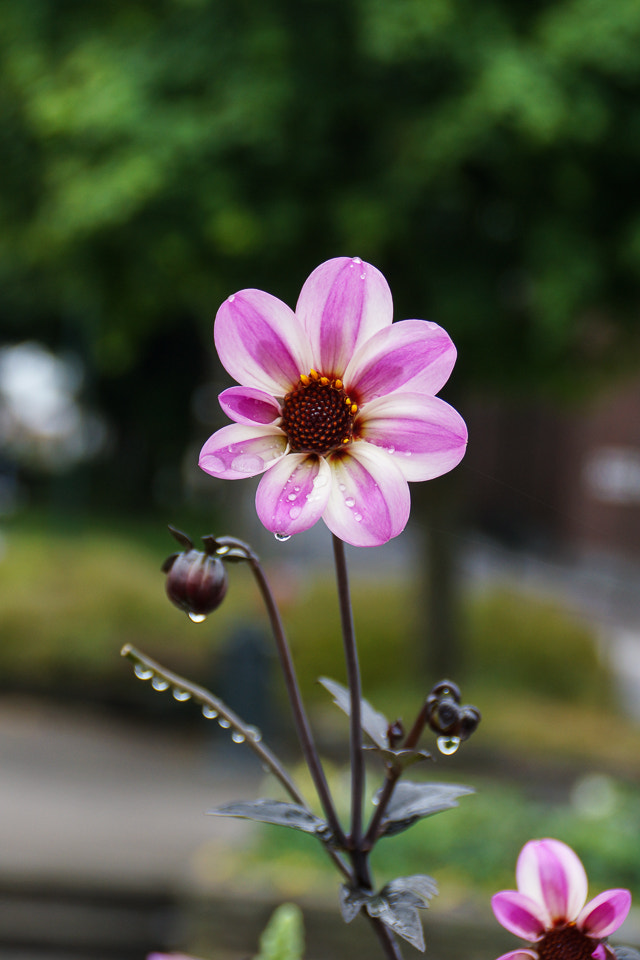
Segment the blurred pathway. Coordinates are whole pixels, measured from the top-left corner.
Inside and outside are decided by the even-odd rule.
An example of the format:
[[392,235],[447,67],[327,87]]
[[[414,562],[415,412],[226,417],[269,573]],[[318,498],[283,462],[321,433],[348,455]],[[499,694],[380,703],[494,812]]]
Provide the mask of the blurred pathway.
[[139,728],[93,712],[70,711],[30,701],[0,700],[0,877],[21,881],[36,877],[41,882],[127,886],[140,890],[178,889],[195,882],[199,850],[238,844],[249,834],[242,822],[205,816],[205,811],[226,800],[254,797],[262,772],[251,755],[245,764],[233,766],[233,782],[214,766],[212,753],[201,742],[168,732],[165,726]]

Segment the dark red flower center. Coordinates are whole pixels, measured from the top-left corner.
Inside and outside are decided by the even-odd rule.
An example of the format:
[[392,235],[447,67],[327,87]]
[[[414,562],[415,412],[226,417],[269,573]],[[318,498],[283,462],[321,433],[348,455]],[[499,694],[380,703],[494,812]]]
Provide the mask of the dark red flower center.
[[591,960],[592,955],[598,944],[598,940],[588,937],[573,924],[569,924],[548,931],[542,939],[535,946],[540,960]]
[[284,397],[281,427],[288,437],[291,452],[311,452],[324,455],[349,443],[353,438],[354,419],[358,406],[346,393],[342,381],[328,378],[312,370],[309,375],[302,375],[298,384]]

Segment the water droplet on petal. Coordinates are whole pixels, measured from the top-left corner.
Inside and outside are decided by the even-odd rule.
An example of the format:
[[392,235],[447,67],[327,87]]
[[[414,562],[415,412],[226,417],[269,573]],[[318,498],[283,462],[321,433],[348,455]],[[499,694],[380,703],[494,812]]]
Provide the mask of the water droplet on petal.
[[211,473],[223,473],[226,468],[222,459],[217,456],[209,454],[203,459],[203,463],[206,464],[207,471]]
[[181,688],[175,687],[172,691],[173,698],[178,701],[183,702],[188,700],[191,698],[191,694],[187,691]]
[[289,512],[289,516],[291,520],[296,520],[300,515],[303,509],[299,506],[293,506]]
[[155,690],[160,692],[164,691],[168,689],[169,685],[168,681],[159,676],[155,676],[152,680],[152,686]]
[[228,298],[228,302],[233,303],[235,299],[235,295],[230,295]]
[[290,493],[287,498],[289,500],[288,501],[292,502],[296,500],[296,493]]
[[218,712],[213,708],[208,705],[203,705],[202,710],[202,715],[207,719],[214,719],[218,716]]
[[392,455],[393,454],[395,453],[395,447],[393,446],[391,446],[387,448],[387,452]]
[[274,536],[276,540],[280,542],[284,542],[288,541],[291,537],[291,535],[283,533],[275,533]]
[[345,484],[340,482],[339,487],[340,492],[345,492],[346,488]]
[[142,680],[148,680],[152,678],[154,674],[152,670],[140,663],[136,663],[134,667],[134,672],[137,677]]
[[225,729],[229,729],[231,725],[229,721],[222,717],[218,719],[218,723],[221,728]]
[[355,499],[352,497],[348,497],[345,499],[345,503],[348,508],[353,508],[355,505]]
[[352,263],[355,264],[361,264],[362,262],[361,258],[357,257],[353,257],[355,258],[352,258]]
[[360,276],[361,281],[366,279],[366,274],[362,273]]
[[234,731],[231,736],[232,741],[235,743],[241,743],[245,742],[245,735],[238,731]]
[[361,522],[363,518],[361,513],[355,513],[354,516],[354,520],[357,522]]
[[255,455],[241,453],[233,459],[231,463],[231,468],[240,473],[252,474],[261,471],[264,466],[264,461],[262,457]]
[[188,612],[188,616],[191,621],[195,623],[200,623],[206,621],[206,614],[199,614],[192,612]]
[[437,739],[437,746],[440,752],[445,755],[452,755],[458,750],[461,741],[459,737],[450,737],[442,736]]

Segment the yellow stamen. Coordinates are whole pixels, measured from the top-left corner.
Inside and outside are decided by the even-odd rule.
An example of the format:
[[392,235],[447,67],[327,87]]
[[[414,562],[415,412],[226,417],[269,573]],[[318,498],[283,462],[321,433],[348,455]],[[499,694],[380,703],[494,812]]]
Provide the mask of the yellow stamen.
[[342,381],[338,379],[337,379],[335,380],[334,380],[332,385],[335,389],[339,390],[342,389],[343,385]]
[[350,411],[352,415],[356,413],[358,409],[357,403],[356,405],[355,403],[351,405]]
[[326,377],[321,377],[320,379],[320,383],[325,386],[329,384],[330,380]]
[[316,370],[312,369],[310,371],[310,376],[312,379],[317,381],[320,377],[320,376]]
[[299,377],[303,385],[307,386],[310,382],[310,377],[307,375],[303,374]]

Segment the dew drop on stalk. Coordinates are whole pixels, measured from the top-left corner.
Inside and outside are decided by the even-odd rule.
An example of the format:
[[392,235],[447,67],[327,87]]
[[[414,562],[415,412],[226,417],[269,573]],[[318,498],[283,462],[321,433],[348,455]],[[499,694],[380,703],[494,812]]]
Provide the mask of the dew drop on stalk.
[[168,681],[159,676],[155,676],[152,680],[152,687],[157,691],[164,691],[168,689],[169,685]]
[[262,737],[262,733],[257,727],[253,726],[247,726],[247,732],[250,738],[256,742],[261,741]]
[[275,533],[274,536],[276,540],[280,542],[284,542],[288,541],[291,537],[291,535],[283,533]]
[[206,621],[206,614],[199,614],[192,612],[188,612],[188,616],[191,621],[195,623],[200,623]]
[[175,700],[182,702],[191,699],[191,695],[188,691],[178,687],[174,687],[172,691],[172,694]]
[[442,736],[437,739],[437,746],[440,752],[445,755],[452,755],[457,751],[461,741],[459,737],[450,737]]
[[213,708],[208,705],[203,705],[202,710],[202,715],[207,719],[214,719],[218,716],[218,712]]
[[234,731],[231,736],[232,741],[239,744],[245,742],[245,735],[238,731]]
[[218,723],[220,727],[224,729],[228,729],[231,725],[229,721],[222,717],[218,719]]
[[137,663],[134,667],[134,672],[137,677],[142,680],[150,680],[153,676],[153,671],[145,666],[141,663]]

